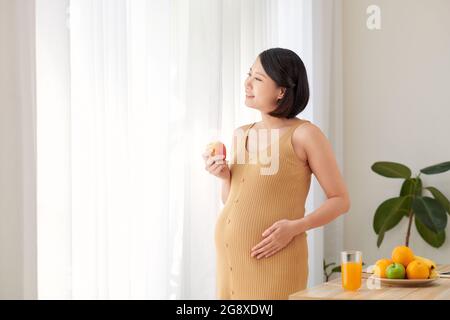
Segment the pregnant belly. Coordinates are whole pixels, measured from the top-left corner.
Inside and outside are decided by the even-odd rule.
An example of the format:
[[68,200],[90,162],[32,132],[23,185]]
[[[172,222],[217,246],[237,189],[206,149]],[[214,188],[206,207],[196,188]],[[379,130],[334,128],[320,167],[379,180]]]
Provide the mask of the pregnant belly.
[[[228,252],[230,251],[243,257],[250,257],[251,249],[265,238],[261,234],[274,223],[282,219],[288,218],[282,215],[272,214],[262,214],[252,210],[240,210],[237,208],[224,207],[217,220],[215,232],[216,245],[218,250],[225,248]],[[304,257],[304,253],[306,241],[306,234],[305,233],[295,237],[283,250],[279,252],[279,256],[289,255],[291,258],[296,255],[300,258]]]

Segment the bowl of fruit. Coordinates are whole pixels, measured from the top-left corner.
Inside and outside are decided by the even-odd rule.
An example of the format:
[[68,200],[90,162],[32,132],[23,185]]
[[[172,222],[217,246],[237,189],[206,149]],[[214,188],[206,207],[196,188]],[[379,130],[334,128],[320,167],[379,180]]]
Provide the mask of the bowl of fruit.
[[392,250],[391,258],[384,258],[377,261],[375,265],[371,266],[367,269],[367,273],[373,273],[372,277],[384,284],[398,286],[415,286],[428,285],[440,278],[437,271],[435,262],[429,259],[415,255],[412,249],[406,246],[398,246]]

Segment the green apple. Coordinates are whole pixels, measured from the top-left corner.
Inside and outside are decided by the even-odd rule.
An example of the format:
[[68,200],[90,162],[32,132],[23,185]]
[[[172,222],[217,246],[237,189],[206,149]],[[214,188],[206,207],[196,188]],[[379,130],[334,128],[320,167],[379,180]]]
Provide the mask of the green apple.
[[386,269],[386,275],[388,279],[404,279],[405,277],[405,268],[402,264],[398,263],[392,263],[394,264],[390,264]]

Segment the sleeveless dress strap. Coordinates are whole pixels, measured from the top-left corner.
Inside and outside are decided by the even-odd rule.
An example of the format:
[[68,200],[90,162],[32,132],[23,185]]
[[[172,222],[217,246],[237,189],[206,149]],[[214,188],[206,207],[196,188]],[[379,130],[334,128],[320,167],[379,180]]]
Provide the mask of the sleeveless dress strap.
[[[283,140],[286,140],[291,141],[290,137],[291,137],[296,128],[306,123],[311,122],[308,120],[300,119],[299,123],[294,124],[287,129],[287,131],[280,136],[279,141],[280,145],[285,143],[284,142]],[[250,124],[245,131],[244,138],[244,145],[246,149],[247,147],[247,140],[250,129],[257,123],[255,122],[251,124]]]

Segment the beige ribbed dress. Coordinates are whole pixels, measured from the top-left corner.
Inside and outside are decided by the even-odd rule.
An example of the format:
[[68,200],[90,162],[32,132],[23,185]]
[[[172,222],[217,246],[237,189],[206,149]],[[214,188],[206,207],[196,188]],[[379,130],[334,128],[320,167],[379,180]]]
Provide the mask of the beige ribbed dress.
[[[275,222],[282,219],[292,220],[302,218],[305,213],[305,202],[309,190],[311,178],[311,171],[309,167],[299,160],[293,148],[291,137],[297,127],[309,121],[300,119],[279,136],[279,165],[277,173],[272,175],[263,175],[259,168],[264,167],[259,160],[255,163],[248,160],[255,156],[256,152],[250,153],[247,148],[247,139],[249,130],[254,124],[244,126],[245,134],[241,143],[245,148],[241,151],[237,150],[233,155],[234,161],[230,164],[231,176],[231,186],[228,198],[217,220],[215,232],[217,279],[217,299],[287,299],[290,294],[306,288],[308,276],[308,259],[307,234],[303,233],[295,237],[285,248],[268,258],[257,259],[251,256],[251,249],[263,239],[262,233]],[[246,161],[242,164],[236,163],[237,152],[244,152]],[[271,155],[271,145],[267,152]]]

